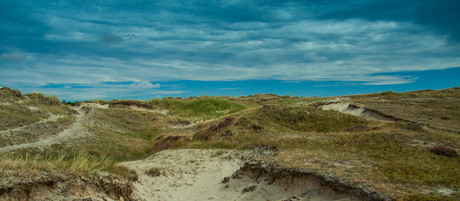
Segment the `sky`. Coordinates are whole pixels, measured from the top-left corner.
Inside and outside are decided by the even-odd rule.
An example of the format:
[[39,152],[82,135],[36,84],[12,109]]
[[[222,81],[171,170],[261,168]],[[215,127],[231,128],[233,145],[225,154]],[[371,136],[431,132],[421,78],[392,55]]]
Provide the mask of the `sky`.
[[109,99],[148,99],[175,96],[224,95],[237,96],[264,93],[297,96],[330,96],[379,92],[390,90],[398,92],[425,89],[440,89],[460,86],[460,0],[360,0],[352,1],[330,0],[232,0],[212,1],[138,0],[128,1],[92,0],[46,1],[0,0],[0,85],[18,89],[25,93],[40,92],[68,100]]

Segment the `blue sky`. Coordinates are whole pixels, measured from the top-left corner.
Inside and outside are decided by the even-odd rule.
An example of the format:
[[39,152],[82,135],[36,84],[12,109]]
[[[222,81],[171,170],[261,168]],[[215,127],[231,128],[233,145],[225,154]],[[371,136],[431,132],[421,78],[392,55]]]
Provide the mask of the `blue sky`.
[[127,98],[145,99],[172,96],[219,95],[237,96],[264,93],[286,94],[304,96],[327,96],[376,92],[389,90],[402,91],[431,88],[436,89],[460,86],[460,11],[460,1],[454,0],[370,0],[348,1],[331,0],[279,1],[260,0],[256,1],[173,1],[21,1],[0,0],[0,85],[19,89],[26,93],[34,91],[57,95],[61,99],[71,100]]

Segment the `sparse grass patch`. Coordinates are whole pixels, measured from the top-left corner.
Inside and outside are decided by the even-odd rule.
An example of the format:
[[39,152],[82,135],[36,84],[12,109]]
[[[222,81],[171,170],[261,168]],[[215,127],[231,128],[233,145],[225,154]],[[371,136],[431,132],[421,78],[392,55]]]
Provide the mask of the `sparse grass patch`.
[[164,174],[164,170],[160,168],[156,167],[153,167],[149,169],[144,173],[147,175],[152,177],[156,177],[160,176]]
[[0,105],[0,130],[3,130],[28,125],[39,121],[42,119],[49,117],[49,115],[45,113],[38,111],[33,111],[24,105],[16,104],[12,104],[8,105]]
[[91,118],[92,124],[85,125],[89,132],[93,134],[96,138],[88,139],[85,143],[80,145],[83,149],[95,151],[103,155],[108,155],[117,161],[132,160],[141,158],[153,147],[157,138],[163,130],[162,130],[167,122],[160,114],[149,112],[138,111],[120,108],[109,108],[107,109],[95,109]]

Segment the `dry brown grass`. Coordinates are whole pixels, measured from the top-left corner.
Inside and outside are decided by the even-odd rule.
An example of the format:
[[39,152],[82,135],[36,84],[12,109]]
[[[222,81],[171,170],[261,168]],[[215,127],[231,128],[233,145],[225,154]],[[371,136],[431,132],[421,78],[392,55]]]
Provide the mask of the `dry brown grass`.
[[374,109],[389,115],[402,119],[407,120],[435,128],[460,133],[460,115],[458,115],[458,111],[460,111],[460,88],[452,88],[450,89],[435,91],[427,90],[403,93],[387,92],[376,94],[353,96],[351,96],[353,102],[364,104],[369,108]]

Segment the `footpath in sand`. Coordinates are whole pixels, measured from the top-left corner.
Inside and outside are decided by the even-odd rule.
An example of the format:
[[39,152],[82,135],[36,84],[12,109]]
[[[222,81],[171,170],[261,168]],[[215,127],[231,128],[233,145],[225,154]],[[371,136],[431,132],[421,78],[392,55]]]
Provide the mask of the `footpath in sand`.
[[[58,144],[68,142],[72,140],[77,139],[83,137],[87,133],[84,127],[85,122],[86,122],[93,111],[91,108],[87,111],[84,110],[82,106],[74,108],[78,113],[75,123],[73,124],[67,129],[57,134],[50,137],[44,138],[34,142],[14,145],[10,146],[2,147],[0,148],[0,152],[6,152],[20,149],[29,148],[33,147],[40,148],[46,147],[54,144]],[[54,121],[59,117],[55,115],[51,115],[51,117],[40,122]],[[23,129],[23,127],[13,129],[16,130]],[[5,132],[7,131],[2,131]]]
[[305,177],[295,178],[291,176],[274,177],[258,169],[257,165],[251,165],[250,159],[257,155],[254,151],[218,150],[189,150],[168,150],[157,153],[143,160],[127,162],[120,164],[136,171],[139,176],[139,180],[133,184],[133,198],[137,200],[175,200],[179,201],[208,200],[252,200],[256,201],[277,200],[315,200],[319,201],[332,200],[363,200],[351,195],[337,192],[328,187],[323,185],[315,177]]

